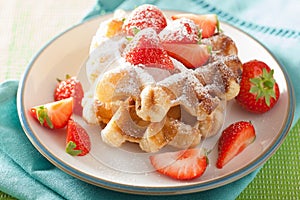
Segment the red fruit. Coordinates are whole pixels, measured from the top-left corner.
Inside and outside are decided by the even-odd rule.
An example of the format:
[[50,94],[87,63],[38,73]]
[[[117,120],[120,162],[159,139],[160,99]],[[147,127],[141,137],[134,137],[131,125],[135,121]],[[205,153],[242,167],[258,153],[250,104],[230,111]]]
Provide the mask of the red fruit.
[[153,165],[157,172],[178,180],[188,180],[196,178],[201,176],[205,171],[208,164],[208,160],[206,154],[203,150],[199,149],[186,149],[188,150],[183,150],[175,152],[170,152],[158,154],[149,157],[152,165]]
[[173,63],[169,57],[166,51],[164,50],[156,32],[151,28],[140,30],[133,38],[126,47],[124,51],[124,55],[127,62],[129,62],[134,65],[143,64],[149,67],[153,67],[165,69],[172,69],[174,68]]
[[82,113],[82,109],[83,109],[81,104],[84,94],[82,86],[80,82],[75,78],[77,77],[71,77],[68,75],[66,75],[66,80],[61,81],[60,79],[59,82],[56,87],[54,93],[54,100],[56,101],[72,97],[74,98],[74,113],[80,115],[81,117]]
[[81,126],[76,122],[72,120],[70,120],[69,119],[67,128],[66,147],[66,152],[73,156],[83,156],[90,152],[91,146],[91,144],[89,136],[84,128]]
[[271,70],[269,66],[263,62],[257,60],[253,60],[243,64],[242,69],[243,69],[242,74],[242,78],[240,84],[240,91],[236,99],[239,105],[248,111],[255,113],[263,113],[269,111],[277,102],[280,96],[280,93],[278,85],[273,77],[274,70]]
[[193,69],[201,66],[205,64],[208,60],[211,52],[209,46],[196,44],[165,44],[164,42],[163,46],[164,48],[170,56],[176,59],[182,63],[188,68],[193,68]]
[[142,30],[146,28],[153,28],[158,34],[167,24],[167,22],[165,17],[161,10],[155,6],[153,5],[145,4],[143,5],[138,7],[132,11],[128,18],[124,21],[123,28],[127,35],[134,35],[135,32],[134,29]]
[[57,129],[62,128],[66,126],[72,114],[73,106],[73,98],[71,97],[69,98],[58,101],[53,102],[42,105],[36,106],[31,108],[30,111],[31,115],[40,122],[40,124],[51,129]]
[[223,131],[221,136],[219,139],[218,148],[218,152],[219,152],[217,161],[216,166],[218,168],[222,168],[226,164],[233,158],[241,152],[250,144],[254,141],[256,137],[255,132],[254,126],[249,122],[244,121],[240,121],[232,124]]
[[173,21],[170,21],[166,27],[159,33],[159,36],[163,44],[164,43],[172,43],[191,44],[196,44],[198,43],[200,39],[199,34],[199,29],[198,27],[192,20],[184,18],[183,18],[178,19]]
[[181,18],[186,18],[190,19],[194,21],[196,25],[198,25],[201,30],[202,36],[202,38],[207,38],[213,36],[216,30],[219,31],[219,22],[217,16],[218,15],[212,14],[201,15],[191,14],[176,14],[178,15],[174,15],[171,17],[173,20]]

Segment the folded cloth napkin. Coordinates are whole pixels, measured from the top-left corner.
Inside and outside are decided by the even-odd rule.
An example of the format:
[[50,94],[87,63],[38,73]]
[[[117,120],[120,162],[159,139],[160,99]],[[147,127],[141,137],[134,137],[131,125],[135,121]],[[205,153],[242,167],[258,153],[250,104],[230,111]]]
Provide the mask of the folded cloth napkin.
[[[19,199],[134,199],[149,199],[149,197],[138,195],[126,194],[112,191],[91,185],[75,178],[65,173],[46,160],[33,146],[27,138],[23,131],[18,118],[16,104],[16,94],[18,86],[18,81],[6,81],[0,85],[0,164],[0,190],[9,194]],[[297,17],[291,18],[287,17],[282,21],[283,15],[279,19],[278,13],[291,14],[296,14],[299,9],[293,7],[292,1],[288,3],[282,0],[271,2],[269,0],[257,1],[242,1],[244,2],[229,0],[225,2],[218,0],[213,0],[209,2],[204,1],[190,0],[185,1],[173,0],[171,2],[159,0],[145,1],[138,1],[128,0],[122,1],[118,0],[112,1],[98,0],[97,4],[86,19],[112,11],[117,8],[132,9],[136,6],[143,3],[151,3],[157,5],[163,9],[181,10],[198,13],[207,13],[211,12],[219,14],[219,18],[241,28],[260,40],[263,44],[267,46],[283,65],[289,73],[295,88],[296,94],[296,98],[299,99],[300,86],[296,84],[300,77],[296,66],[300,66],[299,47],[300,32],[293,29],[299,22]],[[240,193],[253,179],[257,175],[258,169],[243,178],[230,184],[211,190],[191,194],[174,196],[156,196],[152,199],[235,199]],[[294,123],[298,119],[299,106],[297,106]],[[274,11],[274,20],[268,21],[268,17]],[[268,13],[263,11],[272,4],[272,9],[268,9]],[[300,4],[295,0],[295,7]],[[281,10],[281,4],[286,6]],[[284,24],[287,20],[290,24]],[[277,8],[274,4],[279,4]],[[290,9],[285,9],[287,5]]]

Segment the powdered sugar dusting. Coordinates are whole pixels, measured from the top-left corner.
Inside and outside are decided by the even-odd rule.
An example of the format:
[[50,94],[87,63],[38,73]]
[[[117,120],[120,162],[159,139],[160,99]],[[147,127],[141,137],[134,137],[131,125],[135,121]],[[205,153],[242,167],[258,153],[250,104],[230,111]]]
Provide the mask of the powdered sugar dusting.
[[[194,69],[188,69],[180,62],[170,57],[161,42],[179,44],[187,43],[198,46],[198,28],[192,20],[182,18],[169,22],[166,27],[166,19],[157,7],[149,5],[144,5],[134,10],[126,19],[123,25],[123,32],[118,35],[111,37],[105,36],[108,21],[101,24],[92,42],[90,56],[87,66],[87,73],[91,82],[98,86],[93,97],[105,104],[121,102],[107,119],[111,126],[109,119],[113,119],[112,123],[118,123],[118,127],[106,126],[106,136],[115,131],[119,131],[121,142],[117,146],[126,141],[139,143],[143,151],[157,151],[173,140],[180,147],[194,143],[199,144],[201,137],[201,128],[199,124],[211,123],[215,117],[214,112],[220,112],[223,117],[223,112],[216,109],[223,99],[222,95],[226,92],[230,79],[236,75],[228,70],[224,61],[216,63],[212,58],[207,65]],[[155,123],[161,123],[160,130],[164,128],[169,132],[172,128],[181,133],[182,142],[177,141],[168,134],[161,132],[154,137],[148,138],[145,134],[147,128],[152,127]],[[169,68],[155,68],[157,63],[162,65],[167,63],[159,63],[158,54],[167,60],[175,67]],[[85,114],[92,118],[96,114],[90,115],[92,98],[90,93],[86,102],[87,108]],[[139,140],[145,140],[149,148],[143,149]],[[184,119],[184,113],[194,121],[190,123]],[[137,33],[130,35],[133,27],[139,28]],[[166,128],[167,124],[178,123],[176,127]],[[139,122],[144,125],[141,129],[136,128]],[[118,133],[114,132],[111,137],[116,136]],[[176,110],[183,108],[185,112]],[[158,115],[162,118],[154,118]],[[100,114],[95,117],[101,118]],[[148,62],[143,63],[144,59]]]
[[192,20],[184,18],[181,18],[176,20],[168,22],[168,24],[159,34],[160,39],[165,43],[197,43],[199,40],[199,30],[195,23]]
[[151,27],[158,33],[167,25],[167,22],[165,17],[163,13],[155,6],[147,4],[140,6],[133,11],[125,21],[123,26],[125,30],[128,35],[133,35],[132,30],[134,28],[138,28],[136,29],[142,30],[146,28]]
[[153,28],[147,28],[138,32],[128,44],[123,54],[126,60],[134,65],[143,64],[152,67],[160,68],[164,68],[168,69],[173,68],[173,65],[167,53],[163,48],[160,42],[159,38],[157,34]]
[[121,66],[111,70],[107,72],[106,73],[113,77],[114,75],[112,74],[119,74],[123,73],[125,74],[114,86],[115,90],[113,95],[119,98],[123,97],[122,98],[123,100],[129,97],[134,97],[138,98],[140,94],[142,89],[147,85],[152,84],[155,82],[152,76],[145,72],[145,70],[140,67],[136,66],[133,66],[128,63],[123,65],[125,65],[126,66]]

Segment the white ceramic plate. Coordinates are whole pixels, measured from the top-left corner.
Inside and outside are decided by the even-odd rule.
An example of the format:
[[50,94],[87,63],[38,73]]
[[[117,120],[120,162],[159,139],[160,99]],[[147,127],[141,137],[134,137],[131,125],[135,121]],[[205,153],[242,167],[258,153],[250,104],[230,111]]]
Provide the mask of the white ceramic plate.
[[[288,132],[292,122],[295,105],[294,95],[291,83],[284,68],[276,60],[265,47],[244,32],[225,23],[221,23],[222,30],[234,40],[239,50],[239,58],[244,62],[254,59],[262,60],[275,70],[275,78],[278,82],[281,94],[280,98],[276,106],[270,111],[261,115],[251,114],[242,110],[234,101],[229,102],[224,127],[238,120],[251,120],[255,127],[257,134],[255,142],[222,169],[216,169],[215,164],[217,153],[216,148],[209,154],[210,164],[202,177],[189,181],[176,181],[152,171],[147,172],[122,170],[122,165],[130,169],[130,164],[134,162],[134,158],[121,156],[124,151],[113,150],[101,141],[99,133],[90,133],[92,144],[91,154],[81,157],[73,157],[65,152],[65,130],[54,131],[43,128],[29,115],[28,111],[30,107],[53,101],[53,93],[57,77],[63,77],[67,74],[76,75],[81,66],[87,61],[90,42],[98,27],[100,22],[111,17],[110,14],[75,26],[64,32],[53,39],[43,48],[38,53],[30,63],[20,83],[17,100],[19,117],[26,135],[39,152],[55,165],[64,171],[82,180],[101,187],[124,192],[142,194],[175,194],[196,192],[218,187],[227,184],[243,177],[262,165],[280,146]],[[108,165],[97,158],[107,154]],[[168,10],[167,15],[174,14]]]

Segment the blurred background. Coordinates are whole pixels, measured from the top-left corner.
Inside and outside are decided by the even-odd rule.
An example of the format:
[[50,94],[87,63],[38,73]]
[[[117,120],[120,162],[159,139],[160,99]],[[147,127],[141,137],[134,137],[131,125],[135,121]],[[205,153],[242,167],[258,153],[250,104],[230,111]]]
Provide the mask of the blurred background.
[[[0,0],[0,82],[1,82],[8,78],[13,79],[19,79],[33,55],[45,44],[56,35],[75,24],[79,23],[82,19],[92,8],[96,1],[97,0],[67,0],[59,1],[45,0],[41,1],[37,0],[8,0]],[[12,70],[17,68],[19,70]],[[21,67],[24,70],[20,70]]]

